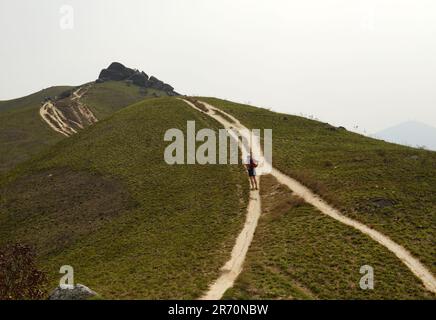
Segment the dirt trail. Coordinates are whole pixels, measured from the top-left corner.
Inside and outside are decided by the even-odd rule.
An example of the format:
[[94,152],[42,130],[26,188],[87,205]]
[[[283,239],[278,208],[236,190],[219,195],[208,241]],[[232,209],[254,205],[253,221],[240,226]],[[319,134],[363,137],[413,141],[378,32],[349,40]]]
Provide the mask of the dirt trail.
[[72,96],[71,100],[77,100],[81,98],[82,98],[83,95],[90,89],[91,85],[86,86],[88,87],[81,87],[77,89],[77,90],[72,93],[73,97]]
[[[427,290],[436,293],[436,280],[432,273],[416,258],[406,249],[378,231],[372,229],[360,222],[345,216],[298,181],[284,174],[278,170],[270,167],[272,175],[276,177],[279,182],[285,185],[289,188],[297,195],[301,197],[307,202],[312,205],[324,214],[329,216],[342,223],[352,227],[367,235],[385,247],[397,256],[422,282]],[[223,273],[211,286],[208,292],[201,298],[206,299],[220,299],[225,291],[233,286],[235,280],[242,270],[242,265],[247,251],[252,239],[257,223],[261,211],[259,195],[257,193],[256,207],[252,203],[251,194],[248,208],[247,219],[244,228],[238,237],[230,259],[222,269]],[[226,128],[234,127],[240,130],[247,129],[233,116],[217,108],[206,103],[202,102],[208,110],[207,114],[219,122]],[[243,242],[244,251],[235,259],[234,254],[241,246],[241,242]],[[217,110],[231,119],[234,123],[231,123],[223,117],[213,111]],[[249,223],[250,236],[245,236],[246,227]],[[188,101],[184,100],[188,104],[198,110],[200,110]],[[261,148],[258,144],[255,148]],[[263,172],[259,170],[259,176]],[[253,218],[254,216],[255,220],[249,220]]]
[[207,292],[199,299],[204,300],[217,300],[221,299],[226,290],[232,287],[235,281],[241,272],[243,264],[246,255],[253,238],[261,212],[261,208],[259,191],[250,191],[249,201],[247,209],[247,214],[243,229],[239,234],[231,253],[231,257],[221,269],[221,274],[217,280],[212,284]]
[[83,129],[86,124],[92,124],[98,121],[90,109],[80,101],[80,98],[89,90],[90,86],[85,87],[81,87],[72,93],[71,104],[67,107],[58,107],[51,101],[44,103],[39,112],[43,120],[54,130],[68,137],[77,132],[77,128]]
[[68,124],[66,120],[67,120],[63,113],[50,101],[47,101],[40,109],[40,115],[45,122],[54,130],[68,137],[69,136],[77,132],[77,131]]
[[[209,289],[200,299],[205,300],[217,300],[221,298],[227,289],[232,287],[234,282],[242,271],[242,266],[252,240],[261,212],[260,198],[259,191],[255,190],[250,191],[250,192],[246,218],[243,229],[239,234],[231,253],[231,257],[221,269],[221,274],[217,280],[211,285]],[[214,118],[224,126],[224,128],[229,129],[235,127],[235,124],[231,124],[222,117],[212,111],[214,110],[212,106],[207,106],[208,110],[207,114]],[[186,100],[183,100],[192,107],[202,112],[203,110],[198,109],[194,104]],[[260,144],[253,144],[253,150],[260,150]],[[248,150],[244,150],[245,146],[241,144],[240,147],[242,151],[248,152]],[[230,129],[229,134],[235,137]],[[257,182],[260,186],[260,181]]]

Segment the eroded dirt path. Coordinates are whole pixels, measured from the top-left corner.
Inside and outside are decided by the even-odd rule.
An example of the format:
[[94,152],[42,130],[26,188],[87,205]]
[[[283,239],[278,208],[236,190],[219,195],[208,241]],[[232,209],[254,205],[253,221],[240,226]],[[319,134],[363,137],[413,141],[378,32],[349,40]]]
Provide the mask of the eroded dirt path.
[[[322,213],[340,222],[356,229],[365,234],[385,247],[397,256],[411,271],[416,277],[420,279],[427,290],[436,293],[436,280],[432,273],[416,258],[406,249],[383,234],[359,222],[344,215],[298,181],[284,174],[266,163],[263,167],[271,169],[271,174],[281,183],[285,185],[293,191],[295,195],[302,197],[306,202],[312,205]],[[210,287],[208,291],[201,299],[220,299],[226,290],[232,287],[236,279],[242,270],[242,265],[245,259],[246,254],[251,243],[261,210],[259,193],[256,191],[256,199],[253,201],[251,193],[247,214],[247,218],[243,229],[237,239],[230,259],[222,269],[222,274]],[[223,125],[226,129],[231,128],[235,128],[243,132],[247,130],[235,117],[207,103],[201,102],[207,111],[201,110],[192,103],[184,99],[189,105],[199,111],[209,115]],[[260,145],[253,145],[253,148],[260,148]],[[258,170],[258,175],[262,175],[262,170]],[[225,115],[225,117],[219,115],[221,114]]]
[[42,106],[39,111],[40,115],[45,122],[55,131],[60,133],[68,137],[69,136],[78,132],[68,124],[66,120],[67,120],[63,113],[58,109],[56,107],[51,101],[47,101]]
[[45,102],[39,111],[41,117],[53,130],[62,134],[68,137],[76,133],[78,129],[83,129],[86,125],[90,125],[97,122],[98,120],[89,108],[80,101],[80,98],[89,90],[90,86],[85,87],[81,87],[72,93],[71,101],[70,105],[60,107],[51,101]]
[[[261,212],[260,196],[258,190],[250,190],[246,219],[242,230],[237,237],[236,242],[232,250],[230,258],[221,269],[221,274],[217,280],[211,285],[209,289],[200,299],[205,300],[216,300],[221,299],[226,290],[232,287],[235,281],[241,272],[244,261],[250,245],[252,241],[254,234]],[[192,107],[201,112],[205,112],[210,116],[214,118],[223,125],[225,129],[231,129],[234,128],[236,123],[232,124],[219,115],[214,112],[213,106],[205,105],[209,111],[206,112],[203,110],[197,108],[194,104],[187,100],[183,100]],[[254,153],[260,150],[260,145],[256,143],[252,145]],[[240,145],[241,151],[249,152],[242,149],[247,147],[242,144]],[[232,135],[232,131],[228,130],[229,134]],[[258,179],[258,185],[260,185],[260,181]],[[236,140],[237,136],[233,136]]]

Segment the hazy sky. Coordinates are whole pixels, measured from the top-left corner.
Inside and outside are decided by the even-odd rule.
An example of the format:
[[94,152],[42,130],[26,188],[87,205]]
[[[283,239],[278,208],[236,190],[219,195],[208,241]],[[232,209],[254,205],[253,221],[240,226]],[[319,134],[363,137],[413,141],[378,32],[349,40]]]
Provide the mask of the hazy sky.
[[[436,0],[165,0],[62,0],[0,0],[0,39],[1,43],[0,76],[0,100],[19,97],[49,86],[62,84],[77,85],[97,78],[99,71],[114,60],[154,75],[171,84],[181,93],[221,97],[240,102],[247,102],[287,113],[311,115],[336,125],[343,125],[351,129],[355,124],[371,133],[407,120],[417,120],[436,126]],[[70,5],[74,10],[74,29],[62,29],[60,24],[62,5]]]

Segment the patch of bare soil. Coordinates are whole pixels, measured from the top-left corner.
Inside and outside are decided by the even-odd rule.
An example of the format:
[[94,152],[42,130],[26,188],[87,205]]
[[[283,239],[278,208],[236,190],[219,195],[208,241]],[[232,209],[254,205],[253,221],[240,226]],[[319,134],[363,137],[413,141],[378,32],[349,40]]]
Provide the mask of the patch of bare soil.
[[70,136],[75,133],[80,129],[93,124],[97,122],[98,120],[90,109],[80,101],[81,97],[89,90],[89,86],[87,87],[82,87],[73,92],[72,97],[65,98],[54,102],[50,101],[45,102],[39,111],[42,118],[53,130],[66,136]]
[[73,171],[69,169],[53,169],[26,176],[2,188],[2,200],[0,204],[0,211],[6,213],[7,217],[2,224],[4,230],[15,230],[8,237],[36,245],[40,255],[54,254],[66,248],[81,238],[97,230],[102,226],[135,205],[125,187],[118,181],[106,178],[94,173]]

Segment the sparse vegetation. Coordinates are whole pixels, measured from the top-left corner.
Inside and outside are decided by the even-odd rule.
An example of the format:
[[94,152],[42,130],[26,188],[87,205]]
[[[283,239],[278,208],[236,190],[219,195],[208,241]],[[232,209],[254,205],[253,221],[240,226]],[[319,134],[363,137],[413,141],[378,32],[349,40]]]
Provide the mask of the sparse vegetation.
[[46,295],[47,287],[47,277],[45,273],[37,268],[36,263],[35,252],[32,247],[17,243],[13,244],[7,244],[0,248],[0,300],[31,300],[42,299]]
[[39,152],[61,140],[63,136],[55,132],[42,121],[38,111],[46,97],[53,97],[68,89],[70,87],[53,87],[22,98],[13,100],[0,102],[0,174],[20,163],[28,159],[33,155]]

